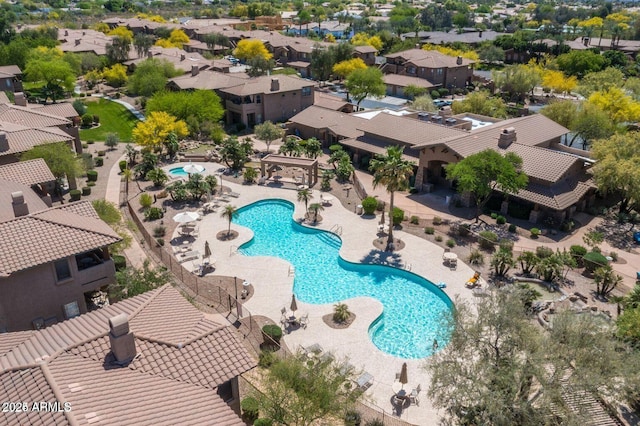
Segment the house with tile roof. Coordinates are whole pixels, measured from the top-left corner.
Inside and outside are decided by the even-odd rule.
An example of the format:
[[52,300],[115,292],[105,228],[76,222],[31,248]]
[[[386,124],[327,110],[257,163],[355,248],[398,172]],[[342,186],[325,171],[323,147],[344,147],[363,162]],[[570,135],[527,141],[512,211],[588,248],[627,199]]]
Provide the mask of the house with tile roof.
[[36,329],[85,313],[92,308],[91,301],[97,291],[105,291],[107,286],[115,281],[115,265],[109,254],[109,246],[120,241],[121,237],[108,225],[100,219],[89,201],[83,201],[51,208],[31,187],[37,181],[51,179],[45,172],[29,177],[18,165],[0,166],[0,183],[4,189],[0,198],[0,297],[0,332]]
[[133,72],[139,63],[143,62],[150,58],[161,60],[164,60],[172,64],[178,70],[185,72],[191,72],[196,66],[198,70],[204,70],[210,68],[212,64],[212,61],[204,58],[200,53],[194,52],[188,52],[182,49],[176,48],[166,48],[158,46],[154,46],[150,48],[148,56],[129,60],[123,63],[128,67],[130,72]]
[[17,92],[22,92],[22,72],[20,68],[16,65],[10,65],[6,66],[0,66],[0,91]]
[[[471,82],[473,75],[473,67],[474,61],[465,58],[448,56],[434,50],[426,50],[416,48],[386,55],[386,63],[382,69],[385,74],[393,74],[413,78],[404,82],[399,80],[390,83],[394,87],[405,87],[409,84],[416,85],[416,79],[426,80],[434,87],[439,87],[451,90],[465,87]],[[393,91],[393,87],[387,89]]]
[[367,66],[371,66],[375,65],[376,58],[376,54],[379,53],[377,49],[371,46],[367,45],[363,45],[354,47],[353,56],[355,58],[359,58],[363,60]]
[[41,424],[72,425],[80,424],[125,425],[203,425],[240,426],[245,424],[239,417],[238,376],[255,367],[256,363],[244,347],[235,330],[222,320],[208,319],[171,286],[166,286],[37,331],[0,334],[0,398],[4,401],[44,401],[59,406],[59,410],[29,410],[19,413],[0,413],[0,423],[8,425]]
[[[509,198],[517,201],[531,223],[535,223],[550,216],[559,222],[588,207],[593,201],[596,188],[588,171],[592,163],[590,159],[564,148],[560,143],[561,137],[570,131],[540,114],[493,122],[490,118],[469,114],[444,117],[451,110],[442,109],[438,115],[421,114],[397,115],[384,112],[346,114],[317,106],[313,106],[291,118],[288,125],[289,131],[304,138],[316,137],[326,145],[338,143],[349,148],[355,164],[359,164],[362,158],[384,153],[387,146],[396,145],[404,148],[404,158],[416,164],[414,188],[428,192],[438,187],[454,188],[456,183],[446,179],[445,166],[487,149],[494,149],[501,153],[514,152],[523,159],[523,170],[529,177],[528,186]],[[511,204],[505,202],[501,207],[505,215]],[[475,130],[469,120],[483,123]],[[472,201],[468,195],[461,200],[467,204]]]

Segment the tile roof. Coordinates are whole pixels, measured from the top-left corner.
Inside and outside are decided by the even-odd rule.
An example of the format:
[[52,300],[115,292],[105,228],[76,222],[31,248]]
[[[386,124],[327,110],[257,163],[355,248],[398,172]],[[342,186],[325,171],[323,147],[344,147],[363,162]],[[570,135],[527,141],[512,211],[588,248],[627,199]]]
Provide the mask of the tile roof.
[[418,66],[428,68],[452,68],[469,65],[476,62],[462,57],[462,64],[457,63],[458,58],[456,57],[446,55],[434,50],[414,49],[416,48],[386,55],[384,56],[389,59],[401,58]]
[[23,343],[25,341],[32,337],[35,332],[36,331],[30,330],[26,331],[20,331],[9,333],[3,333],[0,339],[0,356]]
[[[12,199],[11,194],[14,192],[22,192],[23,194],[24,200],[30,212],[35,212],[47,209],[50,207],[40,198],[40,196],[33,191],[30,186],[11,180],[5,180],[0,177],[0,188],[3,188],[0,192],[0,229],[2,226],[2,222],[13,220],[15,216],[12,204]],[[1,274],[2,266],[0,266],[0,276]],[[2,253],[0,253],[0,259],[2,259]],[[1,260],[0,265],[2,265]]]
[[[363,150],[374,154],[385,155],[387,151],[386,148],[390,145],[389,142],[372,139],[362,136],[358,138],[353,138],[341,139],[339,143],[350,147]],[[402,157],[404,160],[413,162],[417,166],[419,158],[419,153],[415,150],[405,148]]]
[[8,180],[30,186],[36,184],[40,184],[50,182],[55,180],[55,178],[44,160],[40,158],[37,159],[13,163],[0,166],[0,179]]
[[429,122],[422,121],[414,118],[404,117],[388,114],[383,112],[368,120],[361,124],[358,129],[364,132],[367,136],[371,135],[409,145],[418,145],[426,140],[433,141],[441,140],[468,134],[466,131]]
[[595,184],[590,180],[585,178],[584,180],[572,179],[549,186],[530,182],[527,187],[519,191],[515,196],[537,204],[557,210],[563,210],[579,202],[586,193],[591,189],[595,189]]
[[28,409],[24,412],[17,413],[0,411],[0,423],[7,426],[42,425],[66,425],[70,423],[64,412],[54,411],[37,411],[31,409],[33,402],[46,402],[53,403],[58,400],[42,368],[38,367],[19,369],[0,374],[0,401],[7,402],[24,402],[28,404]]
[[16,65],[8,65],[6,66],[0,66],[0,75],[4,76],[4,77],[21,75],[22,73],[21,69]]
[[[487,41],[492,41],[502,34],[491,30],[486,30],[481,32],[477,31],[463,32],[459,34],[457,30],[453,30],[448,32],[436,31],[431,32],[423,31],[418,31],[418,37],[424,42],[434,44],[453,43],[457,42],[469,44],[475,44]],[[401,34],[401,39],[411,38],[415,38],[415,32]]]
[[65,102],[60,102],[60,103],[41,105],[43,104],[29,104],[28,107],[37,111],[52,115],[69,119],[79,116],[79,115],[71,103]]
[[378,51],[377,49],[372,46],[368,45],[363,45],[359,46],[355,46],[353,50],[359,53],[377,53]]
[[338,135],[347,138],[355,138],[362,135],[363,131],[357,129],[366,119],[345,113],[324,108],[314,105],[312,105],[294,116],[288,121],[304,126],[314,128],[328,128]]
[[9,147],[8,150],[0,151],[0,156],[4,155],[15,154],[27,151],[35,146],[58,142],[64,142],[73,141],[73,137],[57,127],[53,127],[36,129],[10,123],[0,121],[0,131],[4,131],[7,135],[7,139]]
[[414,85],[420,87],[427,88],[436,87],[426,79],[405,75],[395,74],[384,74],[383,79],[385,84],[393,85],[403,87]]
[[250,77],[245,73],[223,73],[207,70],[199,72],[196,76],[192,76],[190,73],[170,79],[169,82],[182,90],[194,89],[211,90],[215,90],[238,85]]
[[[0,223],[0,235],[4,235],[0,242],[0,276],[9,276],[13,273],[80,253],[112,244],[121,240],[120,236],[105,223],[98,218],[59,208],[52,208]],[[80,203],[90,204],[87,200]]]
[[[266,94],[279,93],[302,89],[304,87],[311,87],[315,86],[315,82],[287,75],[278,75],[277,77],[271,76],[263,76],[247,79],[239,85],[221,89],[222,92],[234,95],[241,96],[256,94]],[[271,90],[272,79],[276,79],[277,78],[279,82],[279,89],[275,91]]]
[[320,107],[332,110],[337,111],[350,104],[346,100],[337,96],[329,94],[322,92],[316,92],[314,98],[314,105]]
[[6,122],[20,125],[36,129],[40,129],[57,126],[68,125],[72,124],[70,120],[60,116],[51,114],[35,109],[9,104],[2,104],[0,107],[0,122]]
[[577,162],[583,163],[585,161],[573,155],[540,147],[523,145],[519,143],[512,143],[506,150],[506,152],[513,152],[520,156],[523,160],[522,169],[528,176],[551,183],[556,182],[563,178],[572,166]]
[[10,101],[5,92],[4,91],[0,91],[0,103],[10,103]]
[[[163,425],[245,425],[217,394],[215,388],[254,367],[256,363],[241,344],[233,329],[204,318],[204,314],[188,303],[178,291],[168,284],[160,288],[34,332],[29,336],[14,337],[12,333],[0,334],[0,348],[9,348],[0,354],[0,383],[13,378],[14,370],[22,368],[27,374],[24,383],[17,382],[23,392],[20,400],[33,400],[38,393],[53,389],[56,395],[42,400],[54,401],[58,398],[71,403],[72,411],[66,414],[75,425],[88,423],[130,425],[146,424]],[[113,362],[108,335],[108,319],[119,313],[126,313],[130,319],[130,328],[136,337],[137,357],[126,366],[119,366]],[[49,383],[30,377],[27,372],[37,372],[41,370],[48,372]],[[162,336],[184,343],[176,345],[141,336]],[[28,424],[46,424],[45,417],[36,417]],[[67,424],[62,417],[54,424]]]
[[[190,52],[177,48],[167,48],[156,46],[152,46],[150,52],[154,59],[165,60],[173,64],[175,68],[186,72],[190,72],[193,65],[198,66],[199,69],[206,69],[212,65],[212,60],[207,59],[197,52]],[[138,64],[147,60],[149,58],[145,56],[129,60],[123,63],[126,65]]]

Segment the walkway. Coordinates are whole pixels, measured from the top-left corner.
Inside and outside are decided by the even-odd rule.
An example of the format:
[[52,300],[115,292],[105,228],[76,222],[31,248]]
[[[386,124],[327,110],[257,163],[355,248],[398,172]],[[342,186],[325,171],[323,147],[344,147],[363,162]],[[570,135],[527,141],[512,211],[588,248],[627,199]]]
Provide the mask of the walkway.
[[141,121],[145,121],[146,117],[132,105],[129,103],[119,99],[112,98],[108,96],[104,96],[103,94],[93,94],[90,96],[94,97],[98,97],[106,99],[119,104],[123,106],[128,110],[137,118]]

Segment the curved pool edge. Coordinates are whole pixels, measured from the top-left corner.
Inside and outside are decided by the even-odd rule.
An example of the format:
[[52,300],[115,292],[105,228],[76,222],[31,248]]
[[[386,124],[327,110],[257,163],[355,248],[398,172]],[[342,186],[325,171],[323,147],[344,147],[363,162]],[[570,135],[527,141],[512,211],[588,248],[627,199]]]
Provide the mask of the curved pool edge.
[[[344,241],[342,236],[330,230],[323,229],[306,224],[302,221],[296,219],[296,204],[290,200],[279,198],[268,198],[252,202],[238,208],[238,213],[261,204],[270,204],[277,203],[293,209],[290,220],[293,226],[310,232],[303,232],[308,234],[321,233],[329,234],[338,239],[340,243],[338,254],[339,262],[343,262],[355,268],[366,266],[372,266],[391,271],[395,274],[415,277],[412,281],[433,294],[445,304],[450,314],[454,311],[455,305],[453,301],[445,291],[428,278],[415,272],[381,263],[355,261],[346,259],[343,255]],[[320,303],[301,301],[320,306],[326,304],[339,303],[351,299],[366,298],[382,306],[381,312],[368,324],[367,331],[369,338],[378,350],[387,355],[402,359],[425,359],[433,355],[436,351],[420,356],[403,356],[385,351],[375,343],[372,333],[376,326],[384,319],[385,311],[385,303],[374,296],[366,295],[358,295],[345,299],[337,300],[333,302]],[[252,244],[255,239],[255,232],[248,226],[236,224],[252,232],[251,238],[238,246],[238,252],[244,255],[241,251],[242,248]],[[272,257],[288,263],[293,266],[292,262],[279,256],[262,254],[257,256]],[[295,295],[295,278],[292,291]],[[440,349],[447,345],[442,344]],[[250,258],[254,255],[246,255]],[[448,341],[448,337],[444,340]]]

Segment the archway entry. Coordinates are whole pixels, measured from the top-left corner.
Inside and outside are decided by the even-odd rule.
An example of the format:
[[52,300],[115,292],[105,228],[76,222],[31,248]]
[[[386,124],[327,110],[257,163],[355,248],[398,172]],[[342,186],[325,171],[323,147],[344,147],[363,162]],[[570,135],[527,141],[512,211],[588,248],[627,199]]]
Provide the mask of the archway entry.
[[283,167],[298,167],[304,169],[306,173],[307,180],[306,184],[310,187],[316,184],[318,180],[318,163],[317,159],[313,159],[269,154],[261,159],[261,176],[271,178],[274,170],[276,166]]

